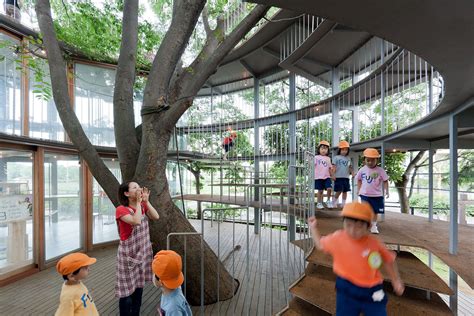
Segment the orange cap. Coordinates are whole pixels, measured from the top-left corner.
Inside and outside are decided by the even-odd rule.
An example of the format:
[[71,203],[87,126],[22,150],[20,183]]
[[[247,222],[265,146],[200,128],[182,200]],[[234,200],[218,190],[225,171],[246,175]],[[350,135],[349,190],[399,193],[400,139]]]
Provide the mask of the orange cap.
[[175,252],[171,250],[162,250],[156,254],[152,263],[152,269],[154,273],[167,288],[171,289],[175,289],[179,287],[184,281],[184,277],[182,271],[182,260],[180,255]]
[[364,150],[363,155],[364,157],[371,158],[379,158],[380,156],[379,152],[376,149],[372,148],[368,148]]
[[327,141],[323,140],[319,142],[318,146],[324,145],[328,147],[330,147],[330,143]]
[[350,203],[346,203],[342,211],[342,216],[361,220],[371,223],[374,216],[374,213],[372,208],[369,203],[365,202],[352,202]]
[[349,148],[350,146],[348,142],[343,140],[344,141],[340,141],[338,147],[338,148],[342,149],[343,148]]
[[95,263],[97,259],[92,258],[85,254],[81,253],[73,253],[68,255],[67,255],[59,260],[56,266],[57,271],[62,275],[68,275],[81,268]]

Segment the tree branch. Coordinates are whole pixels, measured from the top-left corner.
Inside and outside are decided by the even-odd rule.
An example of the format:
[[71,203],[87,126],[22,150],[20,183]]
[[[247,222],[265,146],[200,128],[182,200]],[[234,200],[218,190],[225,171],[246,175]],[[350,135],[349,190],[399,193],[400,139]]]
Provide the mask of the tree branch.
[[47,53],[49,67],[54,101],[65,130],[75,146],[77,147],[80,156],[85,160],[93,175],[105,191],[114,205],[118,205],[117,192],[119,184],[115,177],[102,160],[84,132],[80,123],[71,106],[69,97],[66,70],[66,65],[61,52],[56,36],[51,15],[51,8],[48,0],[37,0],[35,7],[38,21]]
[[175,124],[180,117],[187,109],[185,102],[176,102],[181,99],[188,97],[194,97],[207,80],[216,70],[219,64],[224,58],[266,13],[270,7],[263,5],[257,5],[237,26],[228,36],[224,38],[224,28],[223,23],[219,23],[212,37],[207,39],[203,49],[190,66],[182,73],[181,77],[172,88],[178,97],[170,103],[178,103],[171,107],[166,116],[166,124]]
[[209,19],[207,7],[205,6],[202,12],[202,16],[203,20],[204,28],[206,32],[207,37],[212,36],[212,31],[209,24]]
[[123,17],[122,39],[116,75],[113,101],[114,109],[114,128],[117,151],[121,169],[123,181],[127,181],[132,179],[136,168],[140,147],[135,130],[133,102],[133,90],[135,79],[135,72],[138,35],[138,0],[126,0],[124,4]]
[[175,0],[173,7],[173,15],[171,24],[159,48],[154,60],[145,89],[143,104],[146,106],[163,106],[167,104],[167,97],[170,80],[181,57],[198,20],[198,19],[205,4],[206,0]]

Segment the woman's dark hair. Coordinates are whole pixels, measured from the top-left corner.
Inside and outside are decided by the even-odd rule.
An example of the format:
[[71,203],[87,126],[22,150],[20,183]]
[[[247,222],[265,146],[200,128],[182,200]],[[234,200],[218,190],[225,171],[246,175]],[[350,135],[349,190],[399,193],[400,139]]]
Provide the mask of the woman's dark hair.
[[[341,149],[343,148],[338,148],[337,155],[341,155]],[[347,154],[348,156],[350,152],[350,148],[347,148]]]
[[120,204],[125,206],[129,206],[129,200],[128,198],[124,193],[129,191],[129,184],[135,181],[126,181],[121,184],[118,191],[118,198],[120,202]]
[[324,146],[325,147],[328,149],[328,157],[329,155],[329,147],[327,145],[321,144],[319,146],[318,144],[317,150],[317,154],[320,155],[320,148]]
[[[82,268],[82,267],[78,269],[71,273],[74,275],[77,275],[80,271]],[[63,279],[67,281],[68,279],[67,275],[63,275]]]

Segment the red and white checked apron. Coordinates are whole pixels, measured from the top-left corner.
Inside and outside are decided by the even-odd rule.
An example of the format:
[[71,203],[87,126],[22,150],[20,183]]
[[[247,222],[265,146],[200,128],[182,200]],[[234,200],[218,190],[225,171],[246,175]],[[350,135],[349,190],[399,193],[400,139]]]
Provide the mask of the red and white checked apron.
[[136,288],[143,288],[146,282],[152,282],[152,273],[151,266],[153,254],[150,239],[149,232],[148,217],[144,215],[139,226],[133,226],[132,234],[125,240],[120,240],[117,256],[115,296],[119,298],[130,296],[134,292]]

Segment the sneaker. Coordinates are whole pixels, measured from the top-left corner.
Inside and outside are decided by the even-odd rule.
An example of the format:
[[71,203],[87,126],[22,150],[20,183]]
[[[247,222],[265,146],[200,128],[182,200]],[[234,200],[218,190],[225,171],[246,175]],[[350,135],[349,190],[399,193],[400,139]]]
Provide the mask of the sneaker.
[[317,203],[316,208],[319,209],[324,209],[324,207],[322,203]]
[[370,232],[373,234],[379,234],[379,231],[376,223],[373,223],[371,227]]
[[331,209],[334,208],[332,201],[328,201],[326,202],[327,208]]

